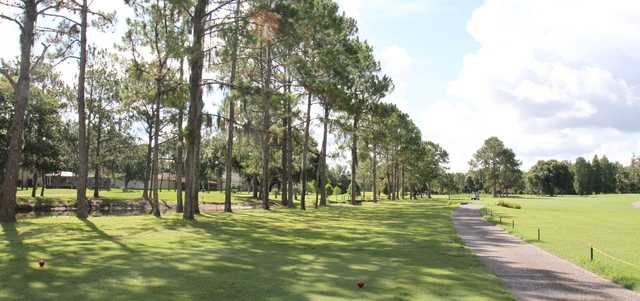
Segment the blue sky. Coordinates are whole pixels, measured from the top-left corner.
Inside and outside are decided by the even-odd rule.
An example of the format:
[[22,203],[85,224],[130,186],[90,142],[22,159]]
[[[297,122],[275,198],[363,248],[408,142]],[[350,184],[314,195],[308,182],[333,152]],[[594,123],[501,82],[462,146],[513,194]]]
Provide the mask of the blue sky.
[[[637,72],[640,59],[640,1],[616,0],[337,0],[346,13],[359,21],[360,35],[372,44],[385,72],[394,78],[396,89],[385,101],[393,102],[409,114],[422,131],[423,138],[442,144],[450,154],[450,168],[454,171],[467,171],[467,163],[486,138],[496,135],[515,151],[525,170],[541,159],[574,160],[578,155],[590,158],[597,153],[627,164],[634,153],[640,153],[640,77]],[[114,32],[99,33],[91,30],[89,41],[110,49],[119,40],[125,28],[124,21],[132,13],[121,1],[95,0],[96,9],[116,11],[121,22]],[[13,42],[0,48],[0,58],[14,58],[19,50],[17,29],[9,22],[0,22],[4,40]],[[61,67],[62,76],[72,82],[77,68],[73,63]],[[204,100],[210,108],[221,102],[218,94]],[[333,163],[346,162],[347,158],[339,157]],[[318,139],[318,125],[314,125],[314,136]]]

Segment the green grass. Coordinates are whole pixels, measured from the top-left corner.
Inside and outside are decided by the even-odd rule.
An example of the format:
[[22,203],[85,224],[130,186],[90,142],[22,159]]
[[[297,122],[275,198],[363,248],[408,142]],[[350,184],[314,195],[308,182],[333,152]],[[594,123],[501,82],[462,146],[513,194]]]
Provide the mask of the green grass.
[[[119,217],[98,217],[85,221],[70,217],[61,217],[21,220],[15,225],[2,225],[0,233],[0,300],[373,300],[514,300],[511,296],[485,267],[462,246],[450,222],[451,208],[444,199],[435,200],[387,202],[360,206],[341,206],[305,211],[287,209],[242,211],[230,215],[221,213],[199,216],[196,222],[185,222],[176,215],[168,215],[159,220],[149,216]],[[49,262],[43,270],[37,267],[36,260],[42,256]],[[362,290],[356,287],[357,280],[363,280],[367,285]]]
[[[494,217],[490,219],[497,224],[501,215],[503,228],[532,243],[631,289],[640,291],[640,232],[640,209],[633,209],[631,203],[640,200],[640,195],[618,195],[543,197],[520,197],[504,199],[496,199],[484,196],[482,201],[487,207],[492,209]],[[595,252],[595,262],[590,262],[590,250],[591,246],[636,266],[635,267]],[[512,209],[496,206],[498,200],[514,201],[522,205],[522,209]],[[537,241],[538,227],[541,231],[541,241]],[[512,220],[515,220],[515,231],[512,227]]]
[[[39,188],[36,199],[31,197],[31,189],[24,189],[17,192],[18,201],[22,203],[33,203],[37,201],[47,203],[62,203],[67,204],[76,202],[76,190],[72,189],[45,189],[45,193],[43,198],[39,197]],[[100,191],[100,196],[103,201],[111,201],[115,202],[120,201],[133,201],[142,199],[142,190],[130,190],[125,192],[121,189],[114,188],[110,190]],[[211,191],[209,192],[201,192],[199,195],[201,201],[205,203],[220,204],[224,204],[224,192],[218,191]],[[232,194],[232,203],[237,204],[246,204],[251,196],[251,192],[240,192]],[[160,199],[170,203],[175,203],[177,196],[175,190],[163,190],[159,192]],[[87,190],[87,197],[93,197],[93,190]]]

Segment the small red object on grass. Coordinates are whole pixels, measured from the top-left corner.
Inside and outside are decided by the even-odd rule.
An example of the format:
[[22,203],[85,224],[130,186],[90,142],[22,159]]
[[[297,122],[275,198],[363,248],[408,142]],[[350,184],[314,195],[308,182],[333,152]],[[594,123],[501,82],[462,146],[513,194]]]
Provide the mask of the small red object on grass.
[[38,259],[38,265],[41,267],[39,268],[43,268],[46,263],[46,262],[43,258],[39,258],[41,259]]
[[363,288],[365,285],[366,284],[362,281],[360,279],[357,283],[358,288]]

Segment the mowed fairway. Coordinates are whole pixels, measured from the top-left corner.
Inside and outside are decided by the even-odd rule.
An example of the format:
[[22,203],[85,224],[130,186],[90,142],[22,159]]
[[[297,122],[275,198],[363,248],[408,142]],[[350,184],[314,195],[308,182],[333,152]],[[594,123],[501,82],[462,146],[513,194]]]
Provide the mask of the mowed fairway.
[[[307,211],[280,209],[270,211],[250,210],[227,215],[223,213],[199,216],[197,222],[185,222],[174,214],[158,219],[149,216],[125,217],[98,217],[83,221],[70,217],[61,217],[23,220],[14,225],[2,225],[0,236],[0,300],[335,300],[513,300],[511,296],[485,267],[462,246],[450,222],[451,209],[444,200],[423,200],[334,207]],[[36,260],[41,257],[48,259],[45,268],[38,268]],[[366,283],[361,290],[355,285],[359,279]]]
[[[493,217],[488,217],[491,221],[499,223],[498,216],[502,216],[502,226],[510,232],[559,256],[569,260],[628,288],[640,291],[640,209],[634,209],[631,204],[640,200],[640,195],[602,195],[598,196],[522,197],[499,199],[508,202],[522,205],[522,209],[512,209],[496,206],[497,199],[486,198],[482,201],[493,210]],[[594,254],[595,258],[594,263],[590,261],[590,246],[596,248]],[[537,241],[538,227],[541,232],[541,241]],[[608,257],[600,252],[604,252],[615,258]],[[512,223],[515,219],[515,231]]]

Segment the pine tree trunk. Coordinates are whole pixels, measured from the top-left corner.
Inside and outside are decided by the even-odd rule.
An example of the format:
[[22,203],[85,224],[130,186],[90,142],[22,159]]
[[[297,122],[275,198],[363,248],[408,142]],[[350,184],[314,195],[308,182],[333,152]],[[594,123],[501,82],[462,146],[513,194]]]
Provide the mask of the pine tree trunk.
[[87,130],[85,108],[85,82],[87,58],[87,53],[88,5],[87,0],[83,0],[80,15],[82,20],[80,29],[81,33],[80,42],[80,56],[77,99],[79,132],[78,144],[79,160],[78,184],[77,191],[77,217],[83,219],[88,218],[89,209],[89,205],[86,199],[88,164],[88,151]]
[[201,134],[202,110],[202,89],[201,84],[204,61],[203,42],[205,27],[207,0],[198,0],[195,7],[194,14],[192,15],[193,39],[189,61],[191,73],[190,74],[190,93],[188,119],[186,141],[187,154],[185,170],[186,178],[186,195],[183,216],[184,219],[193,220],[196,213],[197,207],[199,180],[199,149]]
[[[232,199],[232,178],[233,168],[232,161],[235,123],[235,103],[233,96],[228,98],[228,103],[229,109],[227,129],[227,140],[225,162],[225,195],[224,212],[232,213],[231,197]],[[234,23],[236,32],[234,35],[231,63],[230,86],[229,90],[232,91],[235,84],[237,61],[238,44],[239,36],[239,25],[240,1],[237,1],[234,15],[235,19]]]
[[305,123],[304,137],[302,159],[302,163],[301,178],[302,184],[301,191],[302,189],[300,201],[301,210],[306,210],[306,203],[305,205],[307,182],[307,175],[306,171],[308,162],[307,162],[309,138],[310,122],[310,118],[312,103],[312,97],[310,93],[308,96],[307,109]]
[[[289,199],[288,198],[288,175],[287,177],[288,170],[287,157],[288,145],[287,147],[288,141],[288,137],[286,133],[287,125],[287,119],[285,116],[282,121],[283,121],[283,127],[285,131],[282,138],[281,161],[282,165],[281,166],[282,169],[280,185],[280,189],[282,193],[281,201],[281,205],[288,206]],[[284,110],[286,113],[286,105]]]
[[148,119],[147,124],[147,151],[145,157],[145,171],[143,189],[143,200],[150,201],[149,193],[152,174],[151,169],[151,162],[153,146],[153,121]]
[[41,171],[42,187],[41,185],[40,197],[44,197],[44,192],[46,187],[45,178],[45,172]]
[[38,177],[37,179],[38,174],[36,170],[34,170],[33,173],[32,178],[33,182],[32,187],[31,197],[34,198],[36,197],[37,185],[38,187],[37,183]]
[[323,138],[320,157],[320,162],[318,167],[319,175],[318,179],[319,183],[318,188],[320,192],[320,201],[319,206],[322,207],[327,206],[327,201],[326,180],[326,163],[327,145],[328,127],[330,111],[328,104],[325,103],[323,125]]
[[184,140],[182,132],[182,126],[184,111],[181,107],[178,114],[177,127],[178,135],[178,141],[176,151],[176,161],[175,159],[176,173],[175,181],[176,185],[176,198],[177,202],[176,207],[176,213],[183,213],[183,197],[182,182],[183,176],[184,158],[183,150],[184,144]]
[[37,1],[33,0],[27,0],[22,2],[24,3],[24,12],[20,37],[20,56],[19,77],[17,82],[14,87],[15,100],[14,117],[7,135],[9,141],[2,185],[0,192],[0,223],[14,223],[16,220],[15,216],[17,185],[17,179],[22,157],[22,146],[25,114],[27,105],[29,100],[31,81],[30,70],[31,72],[31,55],[35,34],[34,30],[38,14]]
[[[286,118],[287,122],[286,131],[286,165],[285,180],[286,180],[288,189],[287,206],[290,208],[294,208],[294,196],[293,173],[293,148],[292,125],[292,108],[290,99],[286,98],[286,112],[287,114]],[[287,86],[287,93],[290,93],[290,84],[288,81]]]
[[270,138],[271,116],[270,112],[271,108],[271,81],[272,73],[271,46],[268,45],[264,47],[264,65],[263,69],[264,76],[262,102],[263,117],[262,134],[262,187],[262,204],[264,209],[269,210],[270,167],[269,164],[271,159],[270,152]]
[[100,167],[99,163],[100,159],[101,143],[101,118],[99,115],[96,130],[96,148],[95,152],[94,171],[94,184],[93,199],[99,199],[100,180]]
[[373,147],[372,164],[372,171],[373,177],[372,186],[373,196],[373,200],[376,204],[378,202],[377,189],[377,147],[374,143]]
[[357,130],[358,132],[358,124],[359,114],[355,114],[353,121],[353,126],[351,154],[351,202],[352,205],[356,205],[357,203],[356,199],[358,190],[357,185],[357,179],[356,175],[357,171],[358,161],[357,147],[358,137]]

